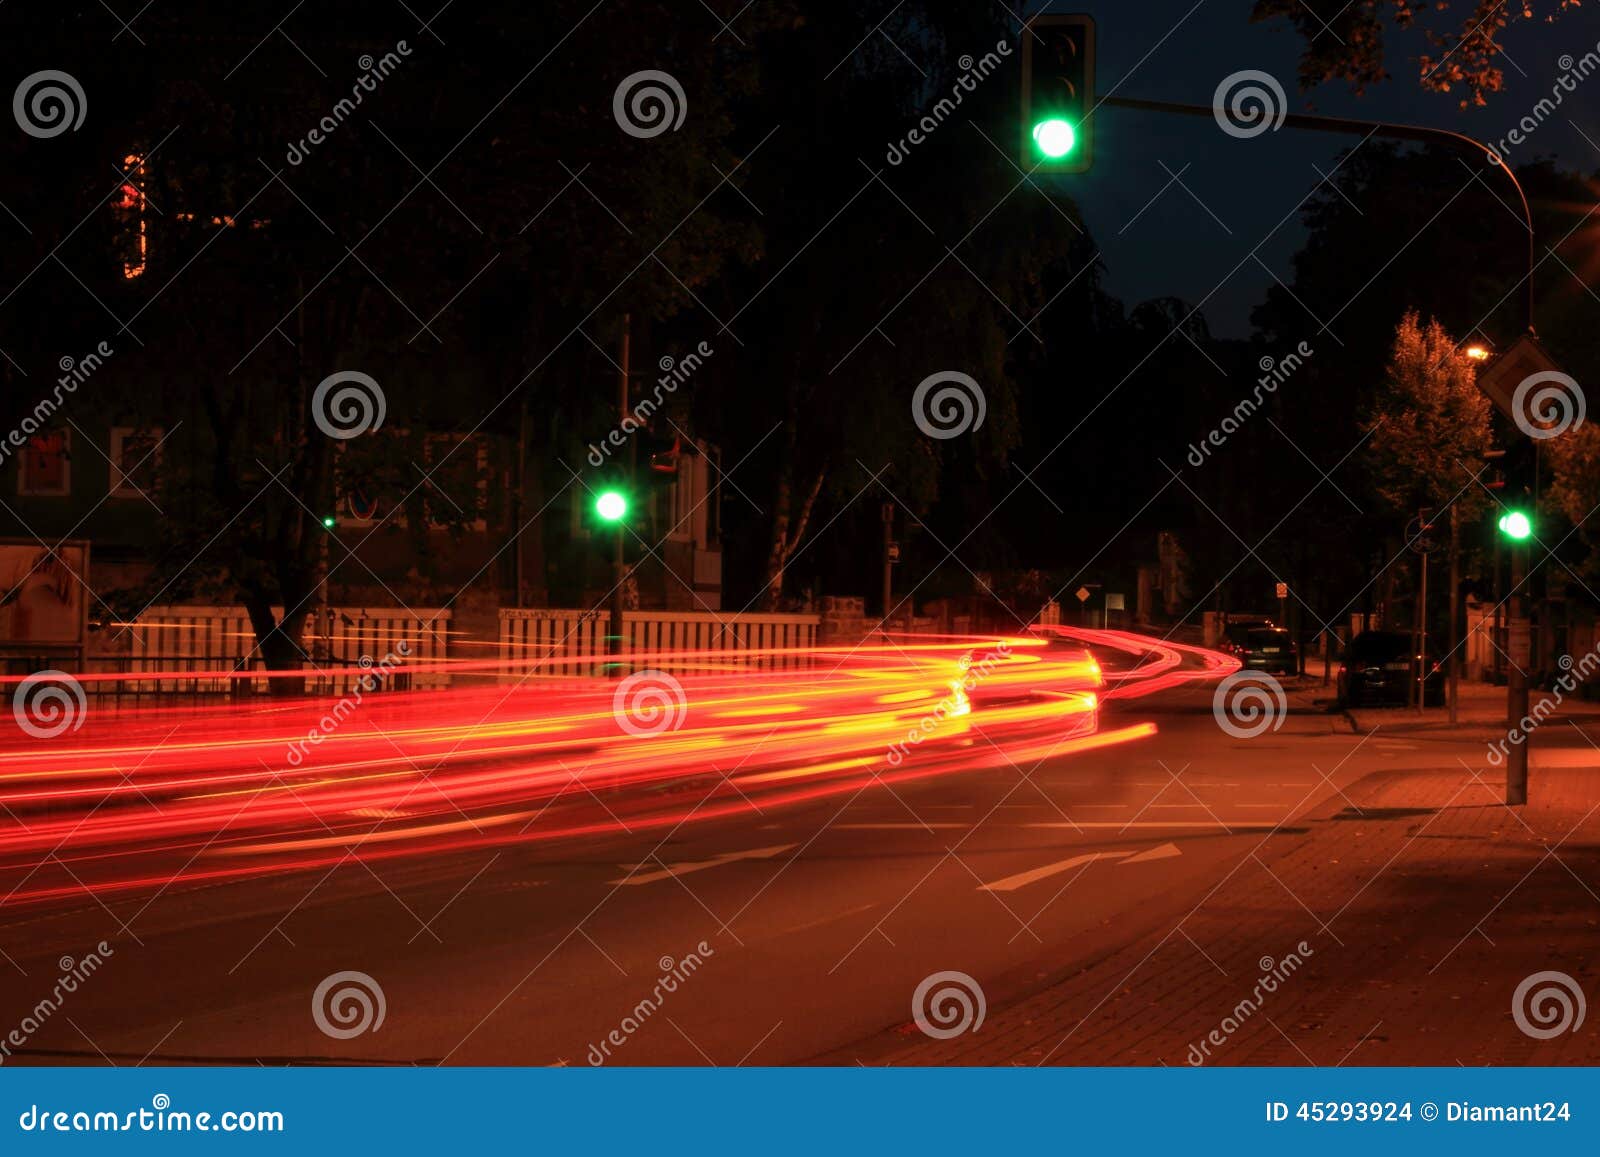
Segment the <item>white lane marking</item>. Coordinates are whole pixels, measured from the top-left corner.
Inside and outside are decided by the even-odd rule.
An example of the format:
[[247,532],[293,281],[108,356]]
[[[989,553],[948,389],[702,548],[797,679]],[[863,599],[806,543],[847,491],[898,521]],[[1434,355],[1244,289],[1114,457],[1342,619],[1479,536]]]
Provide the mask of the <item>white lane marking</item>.
[[1122,861],[1123,865],[1175,857],[1182,855],[1177,845],[1169,842],[1127,858]]
[[[676,877],[743,860],[760,859],[769,859],[798,846],[795,842],[788,844],[727,853],[708,860],[688,862],[669,865],[662,870],[648,873],[640,873],[608,882],[614,885],[640,885]],[[618,865],[629,869],[632,865]]]
[[1083,854],[981,885],[977,890],[993,892],[1009,892],[1068,870],[1081,864],[1086,864],[1102,859],[1119,859],[1129,855],[1129,851],[1116,851]]

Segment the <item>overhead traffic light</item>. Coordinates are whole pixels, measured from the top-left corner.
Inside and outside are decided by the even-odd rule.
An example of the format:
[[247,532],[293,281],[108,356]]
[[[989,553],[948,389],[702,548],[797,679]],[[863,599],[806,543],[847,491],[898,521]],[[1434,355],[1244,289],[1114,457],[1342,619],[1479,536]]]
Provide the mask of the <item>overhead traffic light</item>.
[[1081,173],[1091,169],[1093,156],[1093,106],[1095,31],[1093,18],[1086,15],[1044,15],[1036,16],[1026,24],[1022,34],[1021,157],[1025,171],[1047,173]]

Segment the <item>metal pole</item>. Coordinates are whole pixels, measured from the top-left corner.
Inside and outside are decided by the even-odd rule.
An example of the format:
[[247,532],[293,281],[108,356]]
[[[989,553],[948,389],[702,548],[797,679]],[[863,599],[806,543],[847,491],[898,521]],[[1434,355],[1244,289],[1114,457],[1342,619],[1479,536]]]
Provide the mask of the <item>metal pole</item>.
[[[1502,172],[1515,190],[1521,204],[1527,238],[1527,269],[1524,311],[1527,332],[1534,329],[1534,306],[1535,236],[1527,197],[1513,171],[1489,145],[1460,133],[1434,127],[1305,114],[1285,113],[1281,122],[1293,128],[1364,136],[1375,135],[1396,139],[1450,145],[1488,161],[1491,167]],[[1228,110],[1211,106],[1107,96],[1100,103],[1120,108],[1227,119]]]
[[525,502],[527,448],[530,419],[528,392],[523,389],[519,410],[519,419],[512,501],[511,542],[513,549],[513,606],[520,607],[524,605],[525,571],[524,546],[522,539]]
[[1427,623],[1426,619],[1427,607],[1427,587],[1429,555],[1424,551],[1421,556],[1420,585],[1418,600],[1417,626],[1418,640],[1417,704],[1417,710],[1420,715],[1425,709],[1427,665]]
[[1459,524],[1457,507],[1453,503],[1450,509],[1449,602],[1449,630],[1448,675],[1449,721],[1453,726],[1459,722],[1458,692],[1459,688],[1459,642],[1458,617],[1460,613]]
[[889,630],[892,601],[892,571],[891,550],[893,538],[894,505],[886,503],[882,509],[883,538],[882,551],[882,629],[886,635]]
[[[608,631],[608,652],[612,657],[621,656],[624,631],[624,596],[623,589],[626,578],[624,539],[626,515],[616,521],[614,531],[613,580]],[[628,416],[631,315],[626,312],[623,316],[619,356],[618,393],[618,415],[619,427]],[[633,496],[630,478],[628,489],[628,512],[631,513]],[[619,663],[616,669],[620,675]]]
[[[1524,665],[1529,661],[1525,598],[1520,588],[1526,571],[1526,544],[1517,541],[1511,548],[1511,580],[1512,584],[1510,630],[1519,640],[1509,648],[1507,695],[1507,729],[1518,728],[1528,712],[1528,683]],[[1524,805],[1527,801],[1528,757],[1529,735],[1522,734],[1520,743],[1510,744],[1507,756],[1506,805]]]
[[1491,651],[1493,662],[1493,674],[1497,681],[1502,671],[1502,655],[1505,644],[1504,622],[1505,618],[1501,595],[1502,551],[1502,535],[1496,534],[1494,538],[1492,595],[1493,607],[1491,626]]
[[[319,518],[320,536],[319,555],[318,610],[317,619],[323,638],[322,645],[323,667],[333,667],[332,642],[333,616],[329,596],[329,539],[335,530],[322,524]],[[317,665],[314,658],[313,667]]]

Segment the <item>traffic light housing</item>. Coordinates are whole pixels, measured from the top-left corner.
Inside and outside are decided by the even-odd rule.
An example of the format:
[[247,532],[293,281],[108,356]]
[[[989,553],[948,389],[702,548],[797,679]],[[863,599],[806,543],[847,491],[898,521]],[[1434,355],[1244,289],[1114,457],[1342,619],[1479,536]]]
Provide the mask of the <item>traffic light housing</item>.
[[1095,26],[1093,18],[1083,14],[1061,15],[1043,14],[1027,22],[1022,34],[1021,142],[1022,168],[1031,173],[1083,173],[1091,169],[1093,157],[1093,133]]

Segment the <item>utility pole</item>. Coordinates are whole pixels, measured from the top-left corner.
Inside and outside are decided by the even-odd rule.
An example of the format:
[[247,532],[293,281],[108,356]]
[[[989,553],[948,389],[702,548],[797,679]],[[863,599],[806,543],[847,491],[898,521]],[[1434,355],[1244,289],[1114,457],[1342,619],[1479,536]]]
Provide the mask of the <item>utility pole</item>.
[[[611,595],[608,634],[608,654],[614,657],[620,656],[623,648],[624,624],[624,587],[627,575],[625,563],[624,542],[626,518],[620,517],[615,521],[613,553],[613,587]],[[631,314],[623,313],[618,365],[618,416],[619,430],[628,416],[630,395],[629,382]],[[633,478],[629,477],[626,488],[629,495],[633,493]],[[621,674],[621,664],[615,664],[616,674]]]

